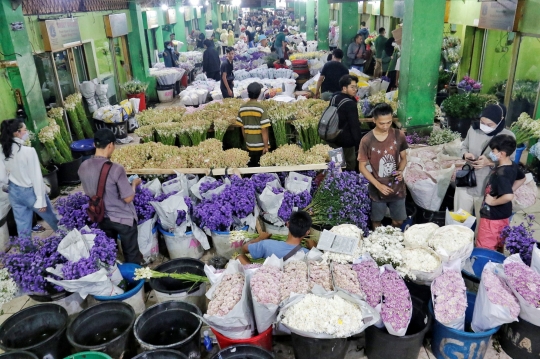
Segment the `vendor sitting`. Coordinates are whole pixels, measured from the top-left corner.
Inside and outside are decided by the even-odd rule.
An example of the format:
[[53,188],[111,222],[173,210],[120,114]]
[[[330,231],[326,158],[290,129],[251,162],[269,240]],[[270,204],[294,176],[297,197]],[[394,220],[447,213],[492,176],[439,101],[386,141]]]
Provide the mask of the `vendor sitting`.
[[[242,254],[236,258],[243,264],[251,264],[251,260],[245,255],[249,253],[253,259],[268,258],[273,254],[280,258],[285,257],[298,246],[300,246],[303,239],[309,234],[312,223],[312,219],[308,213],[304,211],[293,212],[289,220],[286,224],[289,230],[288,237],[285,242],[271,239],[271,234],[262,232],[259,237],[250,241],[242,246]],[[310,250],[314,245],[314,241],[309,240],[306,244]],[[300,248],[305,254],[309,251],[305,248]]]

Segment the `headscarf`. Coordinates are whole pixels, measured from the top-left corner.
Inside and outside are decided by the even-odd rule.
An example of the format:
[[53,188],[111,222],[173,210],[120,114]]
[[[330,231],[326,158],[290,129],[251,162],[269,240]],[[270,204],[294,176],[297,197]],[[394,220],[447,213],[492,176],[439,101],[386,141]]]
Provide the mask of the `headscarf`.
[[[480,117],[485,117],[497,124],[497,127],[491,132],[486,135],[490,136],[494,136],[498,134],[505,128],[505,124],[506,108],[504,105],[496,103],[498,104],[490,104],[485,107]],[[478,125],[479,128],[479,122]]]

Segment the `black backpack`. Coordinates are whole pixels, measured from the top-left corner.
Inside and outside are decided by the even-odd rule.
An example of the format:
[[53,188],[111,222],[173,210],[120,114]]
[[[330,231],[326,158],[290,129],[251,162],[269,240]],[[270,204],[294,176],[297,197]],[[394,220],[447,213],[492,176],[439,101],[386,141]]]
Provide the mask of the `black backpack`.
[[346,102],[351,100],[347,98],[343,99],[336,108],[335,103],[335,95],[331,100],[329,107],[326,109],[322,115],[318,125],[318,133],[321,139],[328,142],[332,142],[337,138],[341,131],[339,128],[339,122],[338,109]]

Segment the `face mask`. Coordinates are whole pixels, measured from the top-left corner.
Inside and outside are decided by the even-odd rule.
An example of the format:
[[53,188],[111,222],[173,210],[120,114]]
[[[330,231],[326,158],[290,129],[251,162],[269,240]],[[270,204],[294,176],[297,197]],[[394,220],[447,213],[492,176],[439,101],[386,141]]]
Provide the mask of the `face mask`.
[[172,46],[168,46],[168,49],[172,50],[174,48]]
[[21,138],[25,143],[29,138],[29,134],[28,132],[24,134]]
[[499,159],[496,154],[494,154],[491,150],[489,154],[488,155],[488,157],[494,162],[498,162],[499,160]]
[[493,128],[488,126],[481,123],[480,124],[480,130],[487,134],[488,134],[494,131],[497,128]]

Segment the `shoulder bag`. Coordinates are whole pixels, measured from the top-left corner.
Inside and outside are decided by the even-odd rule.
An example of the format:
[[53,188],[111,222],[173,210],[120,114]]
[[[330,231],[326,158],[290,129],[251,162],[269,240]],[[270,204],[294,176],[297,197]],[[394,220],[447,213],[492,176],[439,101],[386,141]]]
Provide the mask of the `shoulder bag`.
[[112,166],[112,162],[108,161],[104,163],[100,173],[96,195],[92,196],[89,202],[89,206],[87,210],[90,220],[94,223],[101,223],[105,216],[105,207],[103,197],[105,191],[106,181],[109,173]]
[[[470,163],[466,163],[461,170],[456,171],[455,181],[456,187],[476,187],[477,185],[475,170]],[[489,143],[488,143],[481,152],[481,156],[488,147]]]

